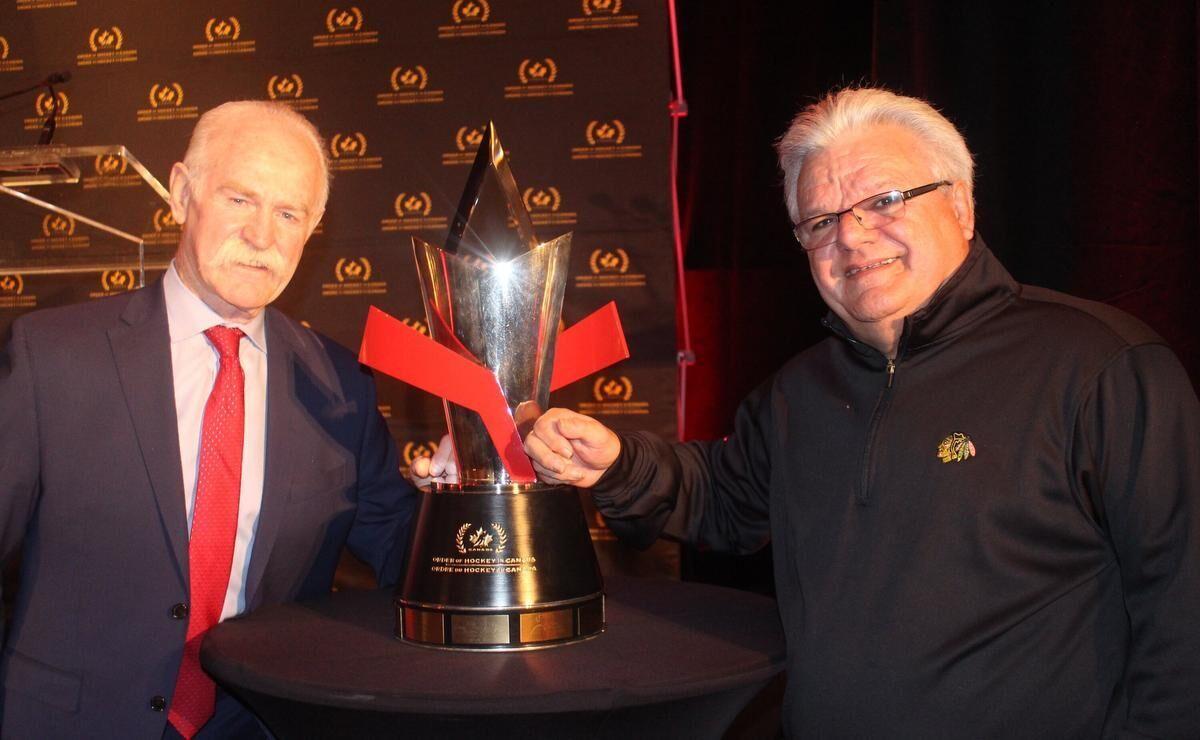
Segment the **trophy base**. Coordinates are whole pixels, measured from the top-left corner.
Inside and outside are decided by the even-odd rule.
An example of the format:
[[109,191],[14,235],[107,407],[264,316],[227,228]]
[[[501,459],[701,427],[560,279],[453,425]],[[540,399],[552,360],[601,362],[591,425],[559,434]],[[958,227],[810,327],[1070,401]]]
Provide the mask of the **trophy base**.
[[492,610],[468,610],[439,606],[406,604],[400,597],[395,598],[397,636],[404,641],[429,647],[459,650],[522,650],[546,648],[583,640],[600,634],[604,628],[604,593],[598,593],[585,598],[578,603]]
[[395,597],[395,635],[403,641],[425,646],[461,650],[519,650],[550,647],[578,641],[600,634],[604,628],[604,596],[601,576],[577,489],[571,487],[528,484],[520,485],[437,486],[422,493],[405,578]]

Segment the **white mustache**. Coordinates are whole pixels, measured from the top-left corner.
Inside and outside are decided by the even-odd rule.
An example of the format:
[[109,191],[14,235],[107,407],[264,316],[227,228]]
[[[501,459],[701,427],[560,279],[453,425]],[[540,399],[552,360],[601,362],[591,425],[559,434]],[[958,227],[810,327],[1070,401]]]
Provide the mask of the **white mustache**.
[[251,247],[238,237],[230,237],[223,242],[215,256],[215,261],[222,266],[241,265],[265,268],[272,274],[280,274],[285,268],[284,261],[281,255],[275,250],[259,250]]

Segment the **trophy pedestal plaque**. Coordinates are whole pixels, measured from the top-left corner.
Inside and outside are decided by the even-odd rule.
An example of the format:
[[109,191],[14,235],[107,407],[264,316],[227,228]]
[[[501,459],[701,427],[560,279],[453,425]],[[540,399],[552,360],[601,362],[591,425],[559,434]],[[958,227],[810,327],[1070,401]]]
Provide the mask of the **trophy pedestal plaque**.
[[374,308],[369,312],[359,361],[443,398],[460,484],[434,485],[422,492],[404,579],[395,598],[397,637],[415,644],[462,650],[515,650],[559,645],[595,636],[605,628],[602,578],[576,488],[540,484],[521,443],[524,435],[548,405],[550,391],[629,356],[614,305],[606,306],[564,332],[559,329],[571,234],[539,243],[493,127],[489,125],[443,248],[413,237],[413,250],[429,327],[428,338]]
[[398,638],[428,646],[463,649],[525,649],[551,646],[597,635],[604,627],[604,598],[601,576],[576,488],[535,484],[520,486],[436,486],[422,493],[406,577],[395,601]]

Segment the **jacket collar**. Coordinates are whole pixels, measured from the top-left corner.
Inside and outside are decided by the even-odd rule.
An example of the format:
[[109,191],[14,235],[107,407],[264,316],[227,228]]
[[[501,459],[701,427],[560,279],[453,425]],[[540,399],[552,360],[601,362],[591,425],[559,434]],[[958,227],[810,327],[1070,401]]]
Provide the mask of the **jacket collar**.
[[[181,583],[188,584],[188,538],[172,378],[167,309],[161,278],[145,288],[133,293],[121,315],[121,324],[108,331],[114,358],[166,535],[170,541]],[[264,311],[266,346],[270,349],[267,386],[267,421],[263,500],[254,541],[246,587],[247,610],[260,603],[259,588],[290,499],[293,475],[298,462],[286,431],[306,422],[295,412],[293,373],[296,365],[312,355],[293,323],[271,306]]]
[[[1018,284],[996,258],[977,233],[970,243],[968,253],[963,263],[937,291],[924,307],[905,318],[897,354],[900,359],[929,347],[958,336],[1009,303],[1018,294]],[[848,341],[855,350],[863,354],[880,354],[876,349],[854,337],[840,317],[830,311],[822,323],[837,335]]]
[[117,324],[108,330],[108,336],[122,392],[131,416],[142,459],[159,511],[163,528],[171,545],[177,571],[182,582],[187,584],[187,528],[171,364],[167,315],[161,278],[150,285],[131,294]]
[[268,350],[267,379],[267,411],[264,468],[263,497],[246,580],[246,610],[250,611],[262,603],[263,596],[261,588],[267,566],[290,503],[295,469],[303,467],[288,430],[301,428],[305,421],[296,410],[294,374],[298,365],[305,363],[308,354],[294,324],[273,307],[268,306],[264,311],[266,346]]

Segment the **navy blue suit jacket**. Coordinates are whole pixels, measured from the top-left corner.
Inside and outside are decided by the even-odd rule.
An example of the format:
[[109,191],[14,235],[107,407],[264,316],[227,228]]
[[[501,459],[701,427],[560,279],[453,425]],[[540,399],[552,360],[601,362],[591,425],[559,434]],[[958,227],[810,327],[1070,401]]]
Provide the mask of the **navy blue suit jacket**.
[[[171,698],[186,633],[186,619],[172,619],[172,606],[188,600],[188,543],[166,310],[160,281],[124,296],[28,314],[16,321],[0,359],[0,557],[22,546],[20,584],[0,664],[4,737],[161,737],[168,713],[151,709],[152,697]],[[268,307],[266,318],[268,364],[265,475],[261,512],[249,564],[246,609],[327,593],[344,543],[374,568],[382,583],[393,583],[399,576],[416,495],[399,474],[396,448],[377,409],[374,382],[350,353]]]

